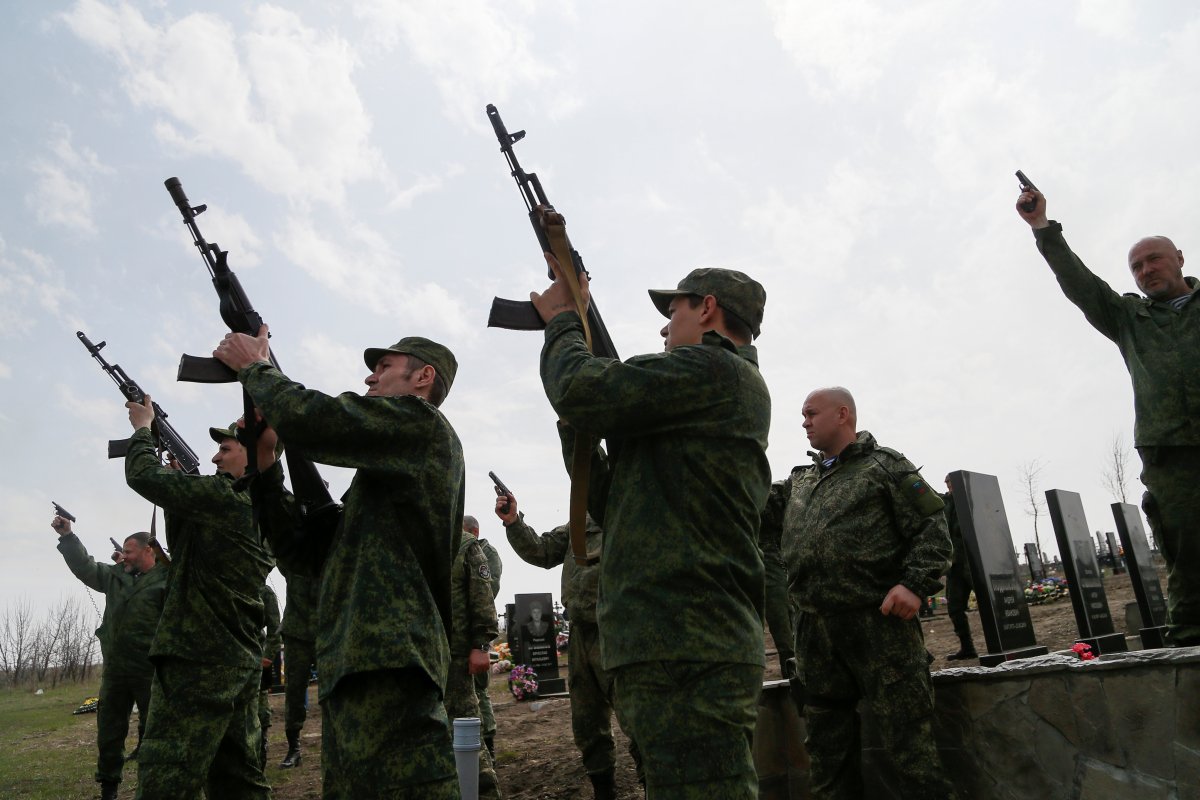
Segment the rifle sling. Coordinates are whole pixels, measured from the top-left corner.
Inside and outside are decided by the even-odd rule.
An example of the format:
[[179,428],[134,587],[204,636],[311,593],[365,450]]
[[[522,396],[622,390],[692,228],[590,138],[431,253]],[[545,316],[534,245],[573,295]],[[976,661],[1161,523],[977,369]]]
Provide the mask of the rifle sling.
[[[587,556],[586,523],[590,477],[591,457],[596,442],[590,436],[577,430],[572,458],[569,531],[572,551],[576,564],[582,566],[595,562]],[[561,215],[555,212],[542,211],[541,218],[542,226],[569,288],[583,327],[586,345],[589,351],[593,349],[591,332],[587,314],[587,307],[582,294],[572,248],[566,233],[565,221]]]

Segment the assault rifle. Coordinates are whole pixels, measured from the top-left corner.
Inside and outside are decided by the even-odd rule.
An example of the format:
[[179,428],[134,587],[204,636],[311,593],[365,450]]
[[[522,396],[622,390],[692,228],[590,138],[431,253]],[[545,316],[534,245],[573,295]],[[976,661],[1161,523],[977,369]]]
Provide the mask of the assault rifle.
[[[552,253],[564,271],[578,309],[583,304],[575,276],[588,275],[579,252],[572,246],[566,233],[565,220],[550,203],[536,174],[524,172],[517,159],[512,146],[526,136],[524,129],[510,135],[494,105],[488,104],[486,111],[510,170],[524,201],[541,251]],[[572,551],[577,565],[596,563],[586,550],[586,517],[591,456],[596,447],[596,439],[576,431],[571,468],[570,533]],[[516,330],[541,330],[545,325],[531,302],[507,300],[496,296],[493,301],[487,326]],[[583,317],[585,340],[590,351],[597,356],[617,359],[617,352],[597,308],[595,301],[592,297]],[[554,279],[554,273],[550,269],[549,278]]]
[[[525,203],[541,251],[554,253],[563,269],[573,268],[575,273],[588,275],[579,252],[570,244],[565,232],[565,221],[550,203],[536,174],[525,172],[520,165],[512,146],[526,136],[524,129],[510,135],[495,106],[489,103],[486,111],[514,179]],[[540,330],[546,326],[530,301],[515,301],[496,297],[493,301],[487,325],[511,330]],[[591,349],[595,355],[610,358],[618,358],[615,348],[592,297],[587,312],[587,327],[590,331]],[[551,236],[560,236],[565,248],[553,246],[560,243],[551,241]],[[549,272],[549,278],[554,279],[553,272]],[[558,250],[566,250],[561,256]]]
[[[192,206],[178,178],[172,177],[163,182],[205,263],[218,296],[221,317],[232,332],[256,336],[263,323],[261,316],[255,311],[240,282],[227,263],[228,252],[205,240],[194,219],[208,208],[205,204]],[[286,457],[294,494],[301,514],[300,535],[320,536],[327,546],[341,508],[330,496],[326,483],[320,476],[314,464],[291,448],[287,448]],[[236,373],[215,358],[183,355],[180,361],[177,378],[182,381],[209,383],[236,382]],[[257,438],[261,427],[255,424],[256,414],[252,398],[243,390],[245,428],[239,430],[239,440],[247,449],[247,468],[240,485],[247,486],[257,474]],[[289,541],[275,542],[277,551],[288,548]],[[274,352],[269,352],[271,366],[279,368]]]
[[[155,418],[151,425],[151,430],[160,448],[167,451],[179,464],[183,472],[190,474],[199,474],[199,458],[168,421],[167,414],[156,401],[152,401]],[[106,346],[105,340],[96,345],[81,331],[77,331],[77,337],[105,372],[111,377],[126,400],[138,403],[145,403],[145,392],[118,364],[109,364],[99,352]],[[129,446],[129,439],[108,441],[108,455],[109,459],[125,457]]]

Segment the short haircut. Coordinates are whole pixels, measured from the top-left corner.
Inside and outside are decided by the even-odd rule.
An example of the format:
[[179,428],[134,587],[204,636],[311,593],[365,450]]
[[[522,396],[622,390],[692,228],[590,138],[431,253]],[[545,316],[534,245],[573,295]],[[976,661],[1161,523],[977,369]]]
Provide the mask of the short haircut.
[[[438,408],[444,401],[448,394],[448,387],[442,375],[436,372],[435,367],[435,379],[430,391],[429,402]],[[406,354],[408,361],[409,373],[416,371],[426,366],[430,366],[427,362],[411,354]]]
[[469,515],[464,515],[462,523],[462,529],[470,531],[479,531],[479,524],[477,519],[473,516]]
[[142,548],[148,547],[151,538],[149,532],[135,532],[126,537],[124,541],[126,542],[131,539],[136,541]]
[[[719,298],[716,298],[718,307],[721,308],[725,328],[731,339],[746,343],[753,342],[753,335],[750,325],[741,318],[721,305]],[[695,309],[703,302],[703,297],[696,295],[684,295],[690,308]]]

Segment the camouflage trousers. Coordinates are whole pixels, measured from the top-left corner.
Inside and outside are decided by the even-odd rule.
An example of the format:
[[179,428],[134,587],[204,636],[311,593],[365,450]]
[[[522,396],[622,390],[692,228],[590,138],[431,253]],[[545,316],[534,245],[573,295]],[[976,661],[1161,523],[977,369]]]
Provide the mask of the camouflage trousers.
[[1143,497],[1142,506],[1159,549],[1164,555],[1168,572],[1167,584],[1168,636],[1172,643],[1179,646],[1200,645],[1200,491],[1200,447],[1180,447],[1138,448],[1143,464],[1141,479],[1147,490]]
[[95,777],[98,782],[104,781],[121,782],[125,758],[125,747],[131,712],[135,702],[139,711],[138,732],[138,742],[143,738],[149,710],[152,676],[148,675],[129,677],[111,675],[107,669],[102,678],[99,694],[100,702],[97,712],[97,745],[99,752]]
[[195,663],[175,658],[164,658],[157,662],[151,690],[150,712],[138,759],[138,800],[177,800],[195,798],[203,787],[208,797],[236,800],[244,798],[270,798],[270,787],[264,777],[258,754],[260,734],[257,712],[257,700],[261,671],[256,667],[235,667]]
[[751,753],[751,741],[757,718],[757,701],[762,688],[763,666],[721,662],[655,661],[625,665],[612,670],[616,694],[616,710],[622,729],[629,734],[642,758],[648,800],[685,800],[717,798],[724,800],[755,800],[758,796],[758,783]]
[[[451,661],[445,696],[446,713],[450,720],[462,718],[479,717],[479,707],[475,689],[475,678],[469,674],[467,658],[455,657]],[[486,747],[481,747],[479,759],[479,799],[498,800],[502,797],[498,780],[491,757]]]
[[[583,763],[588,774],[602,774],[615,769],[616,759],[611,724],[614,707],[614,683],[612,674],[601,666],[598,628],[596,624],[574,621],[571,626],[568,647],[568,685],[571,707],[573,739],[581,754]],[[643,772],[636,746],[630,740],[629,750],[641,778]]]
[[377,670],[353,674],[341,679],[321,702],[323,799],[328,800],[359,800],[372,797],[390,800],[457,800],[460,796],[449,725],[439,688],[421,669]]
[[973,648],[972,634],[967,615],[970,595],[972,591],[972,583],[968,566],[964,564],[957,566],[952,566],[946,575],[945,595],[947,599],[947,611],[955,633],[964,647],[969,644]]
[[490,682],[490,670],[474,676],[474,687],[479,706],[479,716],[481,720],[481,737],[495,736],[496,724],[488,689]]
[[788,661],[794,657],[794,646],[795,628],[790,614],[786,570],[779,558],[764,558],[765,576],[765,613],[767,626],[775,644],[784,678],[789,676],[789,668]]
[[954,798],[954,793],[944,776],[933,736],[933,693],[921,624],[915,619],[905,621],[872,608],[836,614],[802,613],[796,645],[806,692],[807,748],[810,759],[811,797],[826,800],[857,800],[864,796],[861,768],[862,744],[857,706],[860,699],[868,703],[878,724],[881,741],[895,767],[897,784],[893,787],[900,797],[927,800]]
[[308,693],[311,670],[315,663],[315,643],[309,640],[293,638],[285,635],[283,639],[286,676],[285,693],[285,731],[290,732],[302,730],[307,715]]

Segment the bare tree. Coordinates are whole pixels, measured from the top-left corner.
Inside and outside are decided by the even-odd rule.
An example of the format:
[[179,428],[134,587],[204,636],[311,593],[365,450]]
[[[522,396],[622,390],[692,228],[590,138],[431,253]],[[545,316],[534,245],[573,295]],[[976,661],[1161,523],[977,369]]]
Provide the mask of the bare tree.
[[1127,487],[1130,475],[1130,449],[1126,443],[1122,433],[1116,432],[1113,437],[1105,466],[1102,471],[1103,484],[1112,497],[1116,498],[1122,503],[1127,503]]
[[0,615],[0,670],[12,686],[16,686],[24,679],[32,661],[31,657],[35,636],[31,601],[26,597],[18,601],[14,605],[6,607]]
[[1042,513],[1046,511],[1045,499],[1040,490],[1040,475],[1045,465],[1036,458],[1019,466],[1018,471],[1022,497],[1025,502],[1025,513],[1033,519],[1035,542],[1040,557],[1045,561],[1045,554],[1040,544],[1039,520]]

